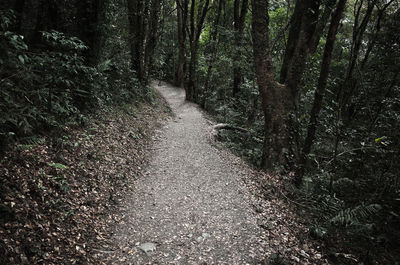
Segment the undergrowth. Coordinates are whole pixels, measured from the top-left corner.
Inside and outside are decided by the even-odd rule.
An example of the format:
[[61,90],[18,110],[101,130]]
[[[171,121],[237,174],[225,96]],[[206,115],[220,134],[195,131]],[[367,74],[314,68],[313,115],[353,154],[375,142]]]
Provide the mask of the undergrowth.
[[106,59],[101,63],[95,66],[87,65],[83,54],[88,48],[82,41],[75,37],[71,37],[57,31],[41,32],[42,36],[40,44],[33,47],[29,47],[22,36],[12,30],[16,17],[12,10],[1,10],[0,19],[0,87],[0,154],[16,141],[25,144],[37,143],[44,132],[62,132],[65,125],[72,126],[85,125],[89,114],[102,107],[123,102],[139,103],[144,101],[151,102],[155,99],[153,93],[149,87],[140,85],[129,64],[128,54],[124,54],[125,58]]

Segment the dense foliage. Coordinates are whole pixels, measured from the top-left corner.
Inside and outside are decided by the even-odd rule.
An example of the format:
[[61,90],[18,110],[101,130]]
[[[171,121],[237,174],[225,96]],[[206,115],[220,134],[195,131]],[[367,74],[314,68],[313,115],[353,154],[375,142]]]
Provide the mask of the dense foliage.
[[[66,1],[34,0],[30,1],[10,1],[0,5],[0,153],[15,141],[26,142],[39,141],[37,135],[48,131],[59,132],[65,125],[84,124],[87,114],[112,102],[152,100],[152,93],[147,84],[152,76],[172,82],[186,89],[187,99],[198,103],[218,121],[240,130],[219,130],[219,136],[226,144],[256,167],[260,167],[286,179],[287,189],[299,211],[309,216],[310,236],[324,240],[332,253],[343,252],[348,245],[367,263],[382,259],[387,263],[398,262],[400,230],[400,185],[398,160],[400,153],[400,76],[400,2],[396,0],[331,0],[321,1],[173,0],[156,1],[128,0],[102,0]],[[330,256],[339,263],[345,262],[334,255]]]
[[[381,254],[391,262],[399,258],[383,254],[383,249],[392,253],[398,252],[400,196],[398,157],[400,153],[399,133],[399,42],[400,38],[399,25],[400,3],[396,1],[348,1],[337,32],[321,111],[316,128],[316,136],[312,143],[313,149],[306,157],[305,175],[300,189],[290,188],[291,177],[287,178],[290,192],[302,206],[300,211],[306,211],[310,217],[310,230],[313,237],[326,239],[333,251],[339,251],[335,243],[340,237],[345,246],[353,246],[365,261],[374,260],[374,255]],[[244,27],[240,35],[240,46],[237,41],[238,8],[247,1],[232,1],[223,1],[221,9],[218,1],[213,1],[205,20],[198,47],[198,60],[196,68],[196,101],[220,122],[230,124],[247,130],[220,130],[219,135],[229,146],[255,166],[261,166],[263,150],[264,124],[261,98],[258,91],[254,67],[251,13],[246,15]],[[275,165],[273,172],[292,176],[301,155],[314,105],[314,94],[318,83],[331,15],[338,1],[322,1],[319,11],[319,20],[322,24],[320,38],[308,52],[299,88],[297,123],[298,140],[292,142],[294,152],[288,156],[288,164]],[[295,6],[303,1],[269,1],[269,32],[271,61],[275,74],[278,78],[290,45],[290,30],[296,26],[292,23],[297,19]],[[178,71],[179,61],[179,25],[174,13],[165,20],[163,35],[157,54],[157,72],[167,80],[180,84]],[[190,83],[190,40],[186,39],[185,86]],[[241,70],[239,89],[235,92],[235,70],[238,66]],[[183,12],[190,10],[192,3],[185,10],[183,1]],[[203,0],[195,5],[204,5]]]
[[[128,43],[127,33],[128,29],[126,25],[127,18],[118,20],[119,12],[126,12],[122,2],[114,2],[104,6],[107,19],[98,22],[102,30],[100,34],[109,36],[101,40],[102,47],[97,53],[93,55],[93,46],[98,45],[89,41],[85,42],[71,34],[80,34],[67,26],[71,17],[63,17],[57,26],[47,31],[41,30],[30,33],[34,38],[30,39],[23,35],[24,25],[17,27],[25,13],[20,14],[13,9],[1,10],[0,17],[0,36],[1,64],[0,75],[1,79],[0,124],[0,151],[4,151],[8,145],[16,140],[26,142],[34,142],[37,134],[60,129],[66,124],[84,124],[86,117],[92,109],[101,107],[116,101],[138,101],[151,98],[151,94],[145,85],[140,85],[133,70],[130,65]],[[117,32],[119,38],[109,41],[113,31]],[[63,13],[68,6],[59,5],[59,11]],[[90,28],[82,28],[85,34],[89,34]]]

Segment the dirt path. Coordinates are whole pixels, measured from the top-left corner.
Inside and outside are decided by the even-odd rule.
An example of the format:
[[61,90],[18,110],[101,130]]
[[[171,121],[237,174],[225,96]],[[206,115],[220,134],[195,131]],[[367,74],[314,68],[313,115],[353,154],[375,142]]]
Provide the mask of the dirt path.
[[264,231],[258,225],[252,209],[245,197],[246,192],[239,183],[242,176],[246,173],[241,166],[236,166],[237,158],[212,146],[209,138],[211,127],[196,106],[184,100],[184,91],[170,86],[154,84],[155,88],[166,98],[176,116],[168,121],[156,135],[152,159],[143,178],[138,181],[130,199],[123,209],[124,217],[116,228],[114,238],[120,249],[113,260],[122,264],[254,264],[261,260],[265,254],[263,246]]

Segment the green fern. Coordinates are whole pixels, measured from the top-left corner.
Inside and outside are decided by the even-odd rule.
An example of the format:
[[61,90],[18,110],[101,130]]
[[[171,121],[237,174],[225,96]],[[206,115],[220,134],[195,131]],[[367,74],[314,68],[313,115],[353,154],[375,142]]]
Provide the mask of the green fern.
[[341,226],[348,226],[362,223],[367,219],[378,212],[382,209],[381,205],[377,204],[363,205],[363,204],[354,208],[350,208],[343,210],[339,211],[339,213],[330,220],[330,221],[332,225]]
[[43,144],[45,141],[45,139],[40,137],[36,135],[32,135],[32,136],[23,137],[19,138],[19,143],[27,145],[36,145]]

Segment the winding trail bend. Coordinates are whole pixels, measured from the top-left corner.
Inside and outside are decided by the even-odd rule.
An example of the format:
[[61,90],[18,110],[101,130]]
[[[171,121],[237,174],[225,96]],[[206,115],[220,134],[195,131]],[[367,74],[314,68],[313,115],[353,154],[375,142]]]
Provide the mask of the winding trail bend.
[[241,178],[247,174],[248,169],[239,159],[222,148],[221,150],[213,146],[210,140],[211,124],[203,116],[196,105],[185,101],[185,91],[166,84],[153,83],[154,87],[162,94],[170,105],[175,115],[156,133],[151,160],[145,171],[145,176],[138,180],[130,198],[123,208],[124,217],[115,228],[114,239],[121,247],[120,258],[114,259],[114,263],[125,264],[256,264],[264,259],[266,237],[263,229],[257,225],[257,220],[247,196],[248,191],[241,183]]

